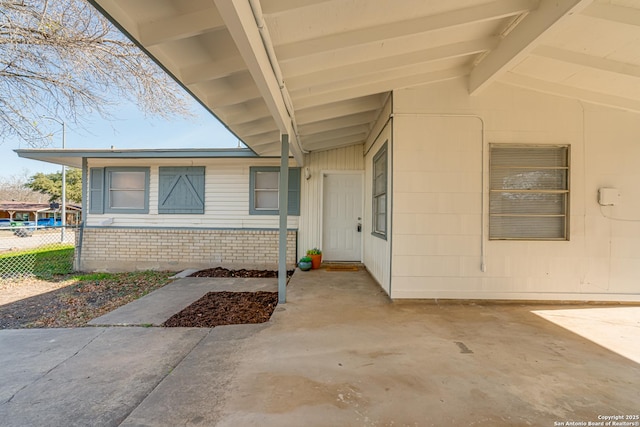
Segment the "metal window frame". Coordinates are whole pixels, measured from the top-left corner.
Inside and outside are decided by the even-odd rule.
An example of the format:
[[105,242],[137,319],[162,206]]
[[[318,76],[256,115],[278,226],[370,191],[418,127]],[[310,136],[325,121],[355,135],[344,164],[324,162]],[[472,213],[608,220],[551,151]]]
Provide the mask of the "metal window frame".
[[[372,235],[386,240],[387,236],[388,220],[388,169],[388,141],[386,141],[375,154],[372,160],[372,229],[371,233]],[[385,159],[384,164],[384,170],[381,175],[384,174],[384,180],[385,182],[384,191],[377,192],[376,185],[376,178],[378,177],[376,165],[383,155]],[[384,214],[385,229],[384,231],[377,229],[378,220],[378,216],[381,215],[378,211],[378,199],[383,196],[385,197],[386,208]]]

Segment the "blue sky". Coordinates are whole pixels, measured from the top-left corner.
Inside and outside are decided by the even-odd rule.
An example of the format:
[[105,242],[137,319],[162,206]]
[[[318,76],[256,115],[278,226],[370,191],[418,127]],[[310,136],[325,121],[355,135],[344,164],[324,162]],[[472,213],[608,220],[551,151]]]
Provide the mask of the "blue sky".
[[[96,115],[88,117],[82,129],[71,123],[66,123],[66,148],[109,148],[113,145],[117,148],[234,148],[238,146],[237,139],[207,111],[194,101],[193,106],[194,118],[183,119],[175,118],[168,120],[155,117],[145,117],[134,104],[125,104],[112,111],[113,120],[105,120]],[[15,175],[22,175],[26,169],[29,176],[39,172],[49,173],[59,171],[60,166],[18,157],[12,150],[19,148],[31,148],[23,141],[17,139],[4,141],[0,146],[0,179]],[[42,125],[47,127],[53,134],[50,148],[61,148],[62,140],[61,125],[53,121],[44,119]]]

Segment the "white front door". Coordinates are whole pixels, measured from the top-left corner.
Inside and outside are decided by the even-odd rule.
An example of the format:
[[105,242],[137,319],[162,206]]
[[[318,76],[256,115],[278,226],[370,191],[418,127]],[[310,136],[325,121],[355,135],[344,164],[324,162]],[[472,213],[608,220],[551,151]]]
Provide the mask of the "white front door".
[[362,198],[363,176],[359,171],[355,173],[324,173],[323,178],[323,261],[361,261],[362,223]]

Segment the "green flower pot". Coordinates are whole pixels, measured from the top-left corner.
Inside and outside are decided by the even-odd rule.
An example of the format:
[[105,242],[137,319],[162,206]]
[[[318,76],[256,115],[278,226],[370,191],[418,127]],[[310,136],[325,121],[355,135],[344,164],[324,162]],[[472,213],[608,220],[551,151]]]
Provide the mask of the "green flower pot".
[[301,260],[298,264],[298,268],[303,271],[307,271],[311,269],[312,267],[312,262],[302,261]]

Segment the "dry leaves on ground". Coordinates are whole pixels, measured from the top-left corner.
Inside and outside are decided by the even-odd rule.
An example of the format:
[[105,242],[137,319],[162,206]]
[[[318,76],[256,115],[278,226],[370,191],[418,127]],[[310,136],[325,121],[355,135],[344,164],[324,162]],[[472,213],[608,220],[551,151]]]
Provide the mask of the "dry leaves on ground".
[[[169,283],[172,272],[155,272],[148,271],[129,273],[99,273],[76,276],[60,277],[51,283],[34,279],[23,281],[23,285],[32,289],[42,288],[46,292],[0,306],[0,329],[28,328],[73,327],[85,326],[89,320],[107,313]],[[0,292],[11,287],[15,293],[17,284],[5,284],[0,287]]]

